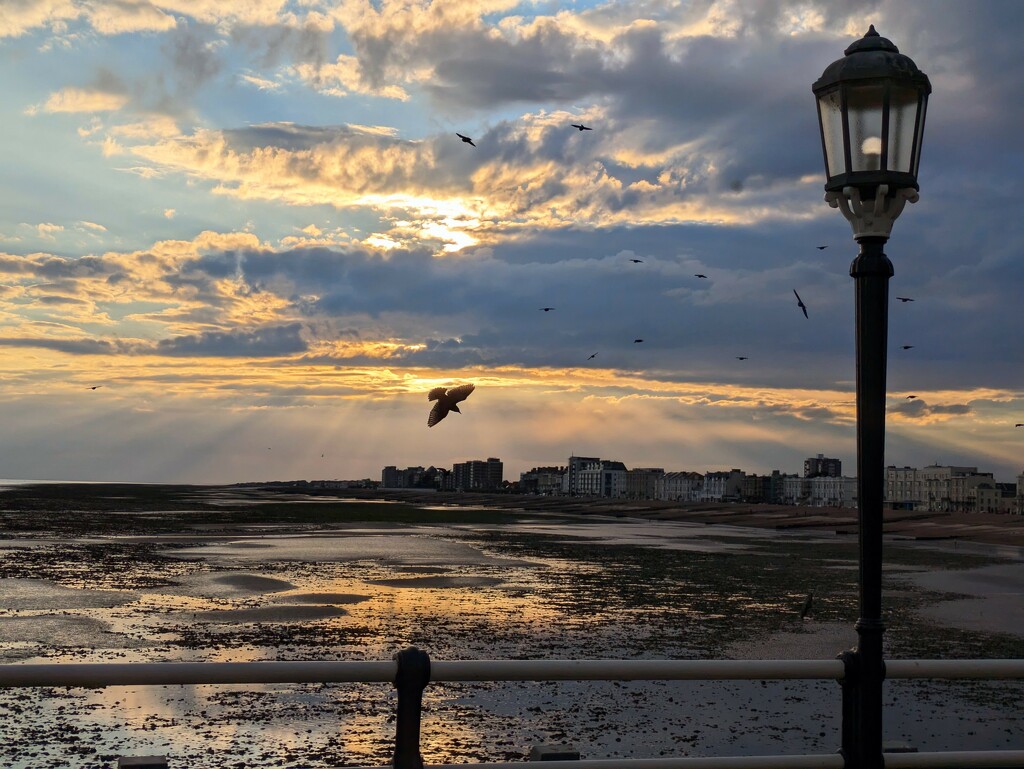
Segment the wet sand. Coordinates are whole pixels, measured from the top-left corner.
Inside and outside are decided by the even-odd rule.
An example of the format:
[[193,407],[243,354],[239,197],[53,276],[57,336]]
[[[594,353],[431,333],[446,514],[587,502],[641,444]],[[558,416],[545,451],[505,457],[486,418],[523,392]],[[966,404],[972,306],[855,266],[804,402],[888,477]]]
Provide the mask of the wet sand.
[[[0,658],[3,662],[246,661],[265,659],[385,659],[414,643],[438,658],[831,658],[856,642],[856,546],[850,537],[812,529],[750,529],[683,522],[545,516],[494,518],[487,513],[432,511],[430,520],[409,524],[404,507],[374,504],[376,510],[396,510],[396,520],[367,519],[366,507],[338,505],[327,520],[307,516],[300,501],[263,516],[242,507],[209,517],[202,506],[173,524],[124,511],[119,529],[96,503],[95,521],[77,520],[88,540],[57,537],[65,518],[16,517],[33,527],[0,555]],[[14,769],[109,766],[117,755],[169,754],[175,764],[297,768],[386,764],[390,759],[394,694],[387,685],[135,687],[0,691],[5,719],[0,764]],[[835,681],[815,682],[605,682],[432,684],[425,695],[424,754],[428,763],[524,759],[532,744],[572,742],[589,758],[832,752],[839,746],[839,692]],[[885,578],[889,657],[1024,656],[1021,634],[1003,626],[969,627],[944,615],[958,601],[1013,600],[1023,581],[1020,562],[899,542],[888,546]],[[909,741],[924,750],[1024,748],[1023,687],[1013,683],[889,682],[886,738]],[[801,622],[798,612],[809,589],[816,593],[812,617]],[[153,497],[153,509],[186,509]]]

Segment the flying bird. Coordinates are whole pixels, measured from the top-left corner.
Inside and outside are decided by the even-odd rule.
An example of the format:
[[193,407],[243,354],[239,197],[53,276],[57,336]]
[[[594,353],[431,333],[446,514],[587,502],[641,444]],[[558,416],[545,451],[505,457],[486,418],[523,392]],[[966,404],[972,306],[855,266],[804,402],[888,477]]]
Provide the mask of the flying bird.
[[748,356],[736,356],[736,359],[741,361],[749,359],[748,358]]
[[571,127],[577,128],[580,132],[587,130],[593,130],[593,129],[582,124],[571,124]]
[[707,279],[707,276],[703,274],[696,274],[693,276],[702,279]]
[[629,260],[633,263],[641,263],[644,261],[643,260],[632,258]]
[[910,395],[906,396],[906,399],[915,399],[919,396],[913,395]]
[[807,308],[806,307],[796,290],[794,288],[794,293],[798,301],[798,306],[803,312],[805,318],[808,318]]
[[595,352],[589,356],[587,360],[591,360],[597,357],[598,353]]
[[428,418],[428,427],[432,427],[445,418],[450,411],[461,413],[457,404],[467,398],[475,388],[474,384],[469,383],[452,388],[438,387],[431,390],[428,394],[428,401],[437,401],[432,408]]
[[823,250],[829,247],[827,246],[829,245],[820,245],[816,247],[819,250]]
[[911,345],[902,345],[902,349],[905,350],[911,349],[915,346]]
[[456,132],[456,134],[463,142],[468,144],[476,148],[476,146],[470,137],[465,136]]
[[539,308],[541,312],[542,311],[547,312],[551,311],[555,309],[554,307],[542,307],[544,308]]
[[634,344],[637,343],[642,343],[644,340],[640,338],[636,338],[638,339],[634,339]]
[[904,303],[909,302],[913,302],[914,300],[913,298],[905,297],[896,297],[899,301]]
[[99,389],[103,385],[98,385],[96,386],[92,386],[88,387],[88,389],[93,390]]

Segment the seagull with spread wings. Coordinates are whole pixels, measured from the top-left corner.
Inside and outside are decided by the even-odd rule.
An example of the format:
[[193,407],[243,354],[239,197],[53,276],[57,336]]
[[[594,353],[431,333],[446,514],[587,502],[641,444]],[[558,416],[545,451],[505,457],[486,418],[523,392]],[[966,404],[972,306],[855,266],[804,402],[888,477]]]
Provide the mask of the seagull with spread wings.
[[449,412],[461,413],[457,404],[467,398],[475,390],[475,386],[472,382],[452,388],[438,387],[431,390],[428,394],[428,401],[436,401],[428,417],[428,427],[432,427],[445,418]]
[[803,302],[796,290],[794,288],[794,293],[798,301],[798,306],[803,312],[805,318],[808,318],[808,314],[806,306]]

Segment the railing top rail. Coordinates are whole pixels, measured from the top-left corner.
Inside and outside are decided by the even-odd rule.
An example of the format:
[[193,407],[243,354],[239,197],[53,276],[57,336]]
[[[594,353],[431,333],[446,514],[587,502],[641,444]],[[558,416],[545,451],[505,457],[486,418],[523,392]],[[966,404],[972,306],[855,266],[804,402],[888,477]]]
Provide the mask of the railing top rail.
[[[0,664],[0,688],[43,686],[82,686],[93,687],[129,685],[393,682],[397,671],[396,661],[224,662],[86,663]],[[723,680],[844,679],[843,662],[837,660],[489,660],[431,661],[431,682],[482,681],[662,680]],[[1024,660],[890,660],[886,662],[887,678],[1002,679],[1024,678]]]
[[1024,659],[956,659],[952,660],[885,660],[886,677],[890,679],[910,679],[931,678],[954,679],[1005,679],[1024,678]]
[[[559,765],[567,769],[612,769],[618,767],[628,767],[632,769],[843,769],[845,761],[839,753],[826,754],[722,757],[689,757],[634,759],[590,759],[561,761]],[[524,769],[526,762],[501,762],[495,763],[460,764],[426,764],[423,769]],[[363,769],[392,769],[392,767],[364,767]]]

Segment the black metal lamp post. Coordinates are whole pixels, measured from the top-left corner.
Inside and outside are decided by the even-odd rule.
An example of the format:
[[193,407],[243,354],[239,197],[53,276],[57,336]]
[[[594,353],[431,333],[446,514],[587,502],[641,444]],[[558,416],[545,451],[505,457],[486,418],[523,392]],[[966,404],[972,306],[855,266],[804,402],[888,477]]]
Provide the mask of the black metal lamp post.
[[872,26],[866,35],[846,48],[844,57],[830,64],[814,84],[827,178],[825,200],[849,221],[861,250],[849,269],[856,288],[857,441],[860,587],[857,648],[846,656],[851,697],[844,699],[843,751],[849,768],[882,769],[882,685],[885,675],[882,647],[883,626],[881,616],[888,282],[894,271],[882,248],[906,203],[918,201],[917,176],[930,83],[927,76],[889,40],[878,35]]

